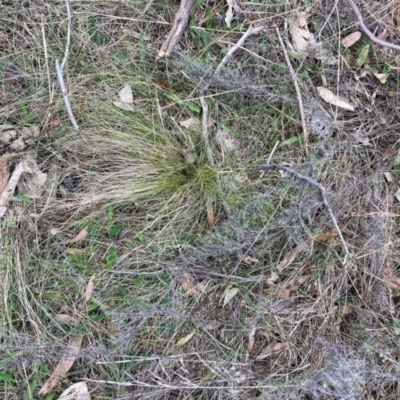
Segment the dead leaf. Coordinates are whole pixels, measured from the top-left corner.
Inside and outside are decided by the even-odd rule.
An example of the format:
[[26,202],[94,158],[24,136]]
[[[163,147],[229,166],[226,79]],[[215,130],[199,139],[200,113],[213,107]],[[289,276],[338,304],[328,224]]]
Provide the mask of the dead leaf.
[[225,17],[225,22],[228,28],[232,27],[231,26],[231,22],[233,17],[233,0],[227,0],[228,10]]
[[344,38],[343,38],[341,42],[344,47],[348,48],[352,46],[354,44],[362,37],[361,32],[357,31],[355,32],[354,32]]
[[400,278],[392,274],[389,274],[385,275],[385,280],[388,285],[391,289],[400,289]]
[[85,300],[87,303],[90,299],[91,298],[94,286],[94,281],[95,275],[93,275],[90,279],[87,285],[86,291],[85,294]]
[[383,73],[379,73],[375,72],[372,74],[381,82],[379,83],[385,84],[387,82],[388,74]]
[[179,124],[184,127],[187,128],[197,128],[201,126],[201,123],[199,118],[195,117],[192,117],[185,120],[180,121]]
[[307,24],[307,20],[311,14],[306,14],[304,11],[293,17],[290,22],[290,34],[292,41],[294,49],[299,55],[306,56],[312,44],[315,40],[313,34],[309,32]]
[[19,181],[17,186],[19,191],[21,191],[26,195],[32,199],[40,198],[42,193],[42,189],[47,179],[47,174],[42,172],[37,165],[35,157],[29,153],[22,158],[22,164],[24,171]]
[[76,248],[68,248],[65,250],[66,254],[75,255],[80,255],[85,253],[85,250]]
[[132,88],[128,85],[126,85],[120,90],[119,95],[120,101],[125,104],[132,104],[133,102],[133,97]]
[[206,287],[203,283],[199,283],[195,284],[193,278],[190,274],[185,272],[183,278],[181,282],[182,288],[186,295],[191,296],[202,293],[206,290]]
[[288,298],[302,286],[306,281],[310,279],[311,275],[305,275],[297,278],[291,281],[287,282],[284,281],[282,284],[282,289],[280,289],[276,295],[277,298],[283,299]]
[[248,346],[246,350],[245,357],[245,362],[247,363],[250,357],[250,354],[255,342],[255,336],[256,328],[257,327],[253,326],[249,333],[249,342]]
[[278,274],[271,270],[269,270],[264,273],[265,280],[265,284],[268,286],[274,285],[278,279],[279,278]]
[[209,229],[214,225],[215,219],[214,211],[213,209],[213,205],[211,201],[207,200],[206,204],[207,220],[207,226]]
[[191,332],[191,333],[177,341],[176,346],[181,346],[185,344],[193,337],[196,332],[196,329]]
[[92,398],[91,397],[88,390],[86,382],[79,382],[72,385],[65,390],[64,390],[60,396],[57,400],[89,400]]
[[83,339],[83,335],[80,334],[70,338],[68,342],[68,346],[70,347],[69,355],[62,357],[51,375],[40,390],[39,393],[40,395],[44,395],[50,392],[52,388],[60,382],[64,378],[66,374],[72,366],[75,361],[80,349]]
[[2,193],[8,182],[10,175],[10,171],[8,163],[9,157],[10,159],[10,154],[8,153],[4,153],[0,158],[0,194]]
[[270,343],[267,347],[263,349],[261,353],[256,358],[256,360],[263,360],[268,357],[268,356],[274,352],[280,351],[289,345],[289,342],[285,341],[286,342],[279,342],[275,339],[270,342]]
[[223,307],[224,307],[236,296],[239,291],[239,289],[237,288],[233,288],[229,290],[228,291],[225,296],[224,299],[223,303]]
[[82,229],[75,238],[67,240],[66,240],[62,243],[66,244],[70,244],[80,242],[86,238],[88,234],[87,227],[86,227]]
[[57,322],[64,324],[66,324],[77,325],[79,322],[79,320],[67,314],[57,314],[55,318]]
[[228,153],[232,152],[237,148],[237,144],[233,138],[231,137],[230,133],[225,130],[221,129],[217,129],[217,131],[215,137],[223,153],[228,151]]
[[61,124],[61,122],[60,118],[56,117],[53,117],[43,126],[42,131],[44,133],[49,132],[54,129],[58,128]]
[[333,92],[326,88],[322,87],[317,87],[317,89],[322,99],[331,104],[336,106],[350,111],[354,111],[354,107],[352,106],[348,100],[340,96],[334,94]]

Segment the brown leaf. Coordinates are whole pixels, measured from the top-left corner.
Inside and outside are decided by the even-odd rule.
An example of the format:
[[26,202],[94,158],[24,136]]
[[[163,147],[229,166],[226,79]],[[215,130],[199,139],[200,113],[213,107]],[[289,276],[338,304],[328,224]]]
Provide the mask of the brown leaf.
[[68,248],[64,251],[68,254],[73,255],[80,255],[85,253],[85,250],[76,248]]
[[2,193],[8,182],[10,175],[10,171],[8,163],[10,156],[7,152],[0,157],[0,193]]
[[50,392],[54,386],[58,384],[65,376],[72,366],[75,361],[80,349],[83,339],[83,335],[80,334],[70,338],[67,345],[71,348],[68,356],[62,357],[58,364],[52,373],[39,392],[40,395],[44,395]]
[[283,288],[279,290],[277,294],[277,298],[281,298],[282,299],[290,297],[290,296],[300,288],[300,286],[310,279],[311,275],[304,275],[286,283],[284,281],[282,284]]
[[70,244],[79,242],[83,240],[87,237],[88,231],[87,232],[87,227],[86,227],[82,229],[75,238],[67,240],[64,241],[64,244]]
[[350,34],[344,38],[342,40],[342,45],[347,48],[352,46],[355,43],[361,38],[361,32],[360,32],[357,31]]
[[43,127],[42,129],[42,133],[46,133],[50,131],[59,127],[61,123],[61,122],[60,118],[56,117],[52,117]]
[[247,363],[250,357],[250,354],[255,342],[255,336],[256,328],[257,327],[253,326],[249,333],[249,342],[248,346],[246,350],[245,357],[245,362]]
[[388,274],[386,275],[385,276],[385,280],[388,285],[391,289],[400,289],[400,277],[398,277],[392,274]]
[[274,352],[280,351],[289,345],[289,342],[285,341],[286,342],[278,342],[278,341],[274,339],[267,347],[263,349],[261,353],[256,358],[256,360],[263,360],[268,357],[268,356]]
[[207,227],[210,228],[214,225],[215,219],[215,217],[212,203],[209,201],[208,200],[206,205],[207,215]]
[[223,307],[224,307],[236,296],[239,291],[239,289],[237,288],[233,288],[229,290],[228,291],[225,296],[224,299],[223,303]]
[[57,314],[55,318],[57,322],[64,324],[66,324],[77,325],[79,322],[79,320],[67,314]]
[[86,291],[85,294],[85,300],[87,303],[90,299],[91,298],[94,286],[94,281],[95,275],[93,275],[90,279],[87,285]]

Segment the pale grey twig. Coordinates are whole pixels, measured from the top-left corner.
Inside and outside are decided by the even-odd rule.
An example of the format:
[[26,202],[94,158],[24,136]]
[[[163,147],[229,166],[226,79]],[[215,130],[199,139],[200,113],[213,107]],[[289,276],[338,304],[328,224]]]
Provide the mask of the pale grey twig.
[[[211,165],[214,165],[214,160],[211,149],[209,141],[208,124],[208,105],[205,99],[205,93],[209,87],[212,81],[212,76],[202,89],[201,89],[199,97],[202,108],[202,134],[206,149],[208,163]],[[245,41],[249,36],[260,32],[265,26],[261,26],[253,27],[251,26],[243,35],[240,39],[228,52],[219,64],[213,73],[213,76],[219,74],[224,66],[232,56],[236,50],[242,46]],[[226,215],[229,216],[230,214],[230,209],[226,201],[222,200],[223,205]],[[217,178],[217,183],[218,189],[222,194],[221,183],[220,178]]]
[[288,167],[279,165],[261,165],[258,169],[266,170],[275,169],[283,171],[295,177],[300,180],[304,181],[310,185],[318,189],[320,193],[325,207],[330,217],[337,232],[342,245],[345,252],[345,256],[342,262],[343,266],[345,266],[347,262],[352,256],[352,255],[344,238],[337,221],[327,199],[326,195],[326,191],[322,184],[306,176],[301,174],[294,170]]
[[308,131],[306,123],[304,109],[301,94],[296,75],[291,64],[289,57],[284,44],[278,27],[276,27],[276,30],[281,48],[293,82],[295,89],[300,112],[302,127],[304,136],[304,140],[305,154],[308,155]]
[[400,45],[397,45],[378,38],[369,30],[365,24],[361,13],[359,9],[353,0],[347,0],[348,3],[352,8],[357,18],[361,28],[365,35],[373,42],[381,46],[393,49],[400,51]]
[[68,0],[65,0],[66,7],[67,11],[68,22],[67,31],[67,39],[63,61],[60,65],[57,59],[56,61],[56,69],[57,77],[59,82],[63,97],[64,101],[68,114],[70,120],[75,130],[79,132],[79,127],[76,121],[71,108],[68,95],[64,81],[63,76],[63,70],[67,61],[69,53],[70,44],[71,28],[71,15]]

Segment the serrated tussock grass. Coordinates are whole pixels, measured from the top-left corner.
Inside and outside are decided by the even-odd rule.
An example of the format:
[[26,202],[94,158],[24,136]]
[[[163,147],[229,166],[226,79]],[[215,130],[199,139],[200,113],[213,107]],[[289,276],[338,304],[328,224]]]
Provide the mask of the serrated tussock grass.
[[216,183],[218,177],[221,172],[218,165],[209,165],[206,154],[206,148],[200,132],[195,129],[188,129],[177,127],[165,127],[163,123],[137,112],[126,112],[112,106],[98,104],[101,109],[101,121],[93,122],[93,127],[79,137],[67,138],[65,146],[75,153],[84,171],[82,175],[82,183],[76,192],[82,206],[91,206],[95,203],[110,206],[116,209],[135,210],[137,226],[144,231],[154,228],[166,234],[181,232],[184,236],[194,227],[201,229],[207,227],[207,211],[211,205],[216,210],[220,209],[219,204],[221,200]]

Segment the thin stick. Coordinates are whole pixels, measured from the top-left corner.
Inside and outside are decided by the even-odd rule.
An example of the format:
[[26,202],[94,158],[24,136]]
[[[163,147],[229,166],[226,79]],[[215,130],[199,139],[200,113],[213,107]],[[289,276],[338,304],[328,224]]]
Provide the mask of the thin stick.
[[76,121],[71,108],[68,95],[64,81],[63,76],[63,70],[68,58],[70,45],[71,27],[71,15],[68,0],[65,0],[67,11],[68,20],[67,35],[67,39],[63,61],[60,65],[57,59],[56,61],[56,70],[57,76],[62,93],[64,101],[68,114],[70,120],[75,130],[79,132],[79,127]]
[[[272,158],[280,142],[281,141],[277,140],[274,145],[271,151],[267,160],[266,165],[269,165]],[[262,179],[266,172],[265,170],[261,172],[260,179],[261,177]]]
[[213,75],[217,75],[232,56],[244,43],[247,38],[252,35],[261,32],[264,28],[264,26],[259,26],[253,27],[251,26],[244,34],[241,38],[227,53],[223,59],[217,67]]
[[365,24],[361,13],[359,9],[353,0],[347,0],[347,1],[352,8],[357,18],[361,28],[365,35],[373,42],[381,46],[393,49],[400,51],[400,45],[397,45],[378,38],[369,30]]
[[295,89],[300,112],[302,126],[304,137],[305,154],[308,156],[308,131],[306,123],[305,116],[302,99],[301,94],[296,75],[291,64],[288,54],[285,47],[278,27],[276,27],[276,30],[280,44],[282,50],[285,58],[286,63],[289,69],[292,80],[294,84]]
[[348,259],[352,257],[351,253],[340,229],[337,221],[327,199],[326,194],[325,188],[318,182],[308,177],[303,175],[292,169],[288,167],[279,165],[261,165],[258,169],[266,170],[275,169],[284,171],[295,177],[300,180],[304,181],[310,185],[318,189],[321,195],[324,205],[327,210],[330,217],[337,232],[342,245],[345,252],[345,256],[342,262],[343,266],[345,266]]
[[[202,134],[206,149],[207,158],[209,165],[214,165],[214,160],[212,152],[209,141],[208,122],[208,105],[205,99],[205,94],[210,85],[212,81],[212,76],[201,90],[199,97],[202,108]],[[228,52],[222,60],[214,71],[213,76],[219,74],[222,69],[238,48],[240,48],[248,37],[251,35],[259,33],[265,26],[258,26],[256,27],[250,27],[243,35],[240,39]],[[226,214],[228,217],[230,214],[230,210],[229,206],[225,200],[221,200]],[[222,193],[222,187],[221,182],[219,178],[217,178],[217,184],[219,192]]]
[[169,56],[175,46],[181,38],[187,25],[189,20],[190,12],[194,4],[195,0],[182,0],[177,13],[176,13],[174,22],[172,27],[166,39],[162,45],[160,49],[158,54],[158,58],[165,56]]

